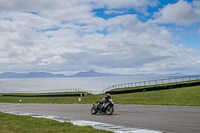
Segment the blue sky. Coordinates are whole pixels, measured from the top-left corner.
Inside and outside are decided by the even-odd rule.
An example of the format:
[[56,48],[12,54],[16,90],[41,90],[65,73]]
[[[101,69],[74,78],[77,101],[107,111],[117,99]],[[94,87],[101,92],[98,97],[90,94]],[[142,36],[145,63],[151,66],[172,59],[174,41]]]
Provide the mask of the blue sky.
[[62,73],[68,75],[82,71],[94,70],[100,72],[118,74],[146,74],[150,73],[161,74],[179,73],[188,74],[200,74],[199,68],[200,64],[200,1],[198,0],[113,0],[85,0],[81,1],[77,0],[71,0],[67,1],[63,0],[28,0],[11,0],[8,2],[0,1],[0,73],[5,72],[35,72],[42,71],[56,73]]

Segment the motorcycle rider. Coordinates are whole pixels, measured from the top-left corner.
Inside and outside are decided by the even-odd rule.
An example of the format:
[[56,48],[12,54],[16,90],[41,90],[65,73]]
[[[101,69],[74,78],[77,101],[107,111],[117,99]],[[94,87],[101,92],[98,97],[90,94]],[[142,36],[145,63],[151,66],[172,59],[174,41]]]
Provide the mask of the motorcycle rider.
[[101,103],[101,107],[99,108],[103,109],[103,107],[104,107],[107,102],[108,104],[108,100],[112,97],[111,96],[108,92],[105,97],[101,100],[100,105]]
[[93,105],[91,109],[91,112],[93,115],[99,113],[99,114],[103,112],[104,113],[107,115],[111,115],[114,111],[114,107],[112,106],[114,106],[114,102],[112,101],[111,96],[108,92],[105,97],[100,101],[95,102],[98,104],[93,103]]

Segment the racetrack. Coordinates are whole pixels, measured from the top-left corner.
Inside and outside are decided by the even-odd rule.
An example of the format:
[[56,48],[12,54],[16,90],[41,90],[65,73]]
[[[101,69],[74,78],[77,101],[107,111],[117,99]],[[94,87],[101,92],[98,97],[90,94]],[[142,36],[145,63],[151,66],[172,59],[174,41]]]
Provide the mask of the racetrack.
[[29,113],[34,113],[46,115],[60,116],[65,117],[79,119],[83,120],[94,121],[113,124],[122,126],[126,126],[136,128],[140,128],[154,130],[171,132],[182,133],[200,133],[200,106],[169,106],[147,105],[114,105],[115,109],[114,114],[110,116],[103,114],[92,115],[90,112],[91,104],[18,104],[0,103],[0,111],[9,111]]

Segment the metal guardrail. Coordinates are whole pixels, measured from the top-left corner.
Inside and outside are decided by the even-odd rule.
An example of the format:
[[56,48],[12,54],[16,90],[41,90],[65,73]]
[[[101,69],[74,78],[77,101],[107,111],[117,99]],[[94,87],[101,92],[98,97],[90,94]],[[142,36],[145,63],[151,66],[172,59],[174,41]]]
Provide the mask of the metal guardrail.
[[64,89],[50,90],[42,90],[28,91],[1,91],[1,93],[52,93],[67,92],[86,92],[80,89],[77,89],[73,88],[71,89]]
[[198,76],[191,76],[179,77],[164,79],[152,80],[148,81],[136,82],[121,84],[113,85],[109,87],[102,91],[104,93],[113,89],[123,88],[138,87],[146,86],[157,85],[165,84],[169,83],[173,83],[186,81],[199,80],[200,80],[200,75],[196,75]]

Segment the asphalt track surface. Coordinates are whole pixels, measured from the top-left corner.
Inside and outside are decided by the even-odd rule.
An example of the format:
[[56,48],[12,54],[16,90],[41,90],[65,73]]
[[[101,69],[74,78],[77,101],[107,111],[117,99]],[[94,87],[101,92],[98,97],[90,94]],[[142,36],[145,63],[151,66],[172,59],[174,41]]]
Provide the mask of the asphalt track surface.
[[91,104],[18,104],[0,103],[0,111],[12,111],[26,113],[35,113],[39,114],[48,115],[58,116],[72,118],[83,120],[100,122],[118,125],[121,126],[125,126],[129,127],[146,129],[162,131],[180,133],[200,133],[200,106],[169,106],[147,105],[115,105],[115,109],[114,113],[110,116],[103,114],[92,115],[90,112]]

